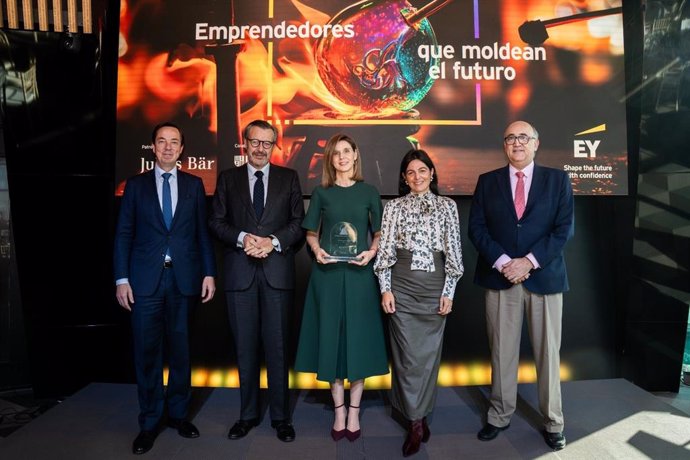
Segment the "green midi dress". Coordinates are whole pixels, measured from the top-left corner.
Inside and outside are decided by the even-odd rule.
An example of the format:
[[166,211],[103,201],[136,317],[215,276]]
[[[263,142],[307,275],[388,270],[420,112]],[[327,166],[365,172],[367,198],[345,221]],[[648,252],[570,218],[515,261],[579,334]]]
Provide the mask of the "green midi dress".
[[[367,266],[361,267],[344,262],[329,264],[318,264],[314,260],[306,293],[295,366],[295,371],[315,373],[318,380],[332,383],[337,379],[357,380],[376,375],[388,374],[389,370],[378,285],[374,274],[372,260]],[[356,249],[351,250],[356,254],[369,248],[369,234],[380,231],[382,208],[380,196],[376,188],[363,182],[357,182],[349,187],[332,186],[327,189],[317,185],[312,194],[308,210],[302,225],[305,229],[319,233],[321,247],[330,254],[334,253],[339,230],[343,228],[342,222],[349,223],[356,231]]]

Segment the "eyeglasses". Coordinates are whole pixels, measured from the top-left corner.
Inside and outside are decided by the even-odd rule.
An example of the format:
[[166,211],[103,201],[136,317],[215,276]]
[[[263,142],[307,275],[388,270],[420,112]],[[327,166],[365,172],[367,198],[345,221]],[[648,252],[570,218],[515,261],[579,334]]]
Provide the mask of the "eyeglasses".
[[255,148],[261,145],[264,149],[268,149],[272,148],[275,143],[276,142],[268,141],[263,141],[256,139],[251,139],[247,138],[246,140],[248,141],[251,146]]
[[508,145],[513,145],[517,139],[520,145],[526,145],[530,140],[535,139],[537,137],[533,137],[523,134],[516,136],[512,134],[504,138],[504,142]]

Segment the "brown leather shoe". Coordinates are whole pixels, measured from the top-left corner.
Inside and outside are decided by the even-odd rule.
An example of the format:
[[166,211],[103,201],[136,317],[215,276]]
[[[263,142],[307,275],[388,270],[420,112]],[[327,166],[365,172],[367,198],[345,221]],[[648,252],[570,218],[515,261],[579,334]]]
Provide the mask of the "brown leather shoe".
[[407,437],[403,445],[402,450],[403,456],[406,457],[413,455],[419,451],[421,441],[424,436],[423,421],[420,419],[411,421]]

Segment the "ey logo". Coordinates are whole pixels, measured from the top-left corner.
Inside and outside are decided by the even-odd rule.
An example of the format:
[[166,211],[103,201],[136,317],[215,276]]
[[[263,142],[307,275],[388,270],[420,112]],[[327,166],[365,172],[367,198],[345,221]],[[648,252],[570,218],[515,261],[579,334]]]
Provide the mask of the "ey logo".
[[[579,140],[577,139],[573,141],[573,154],[575,158],[596,158],[596,151],[602,140]],[[575,134],[575,136],[579,136],[589,134],[606,131],[606,124],[602,124],[592,128]]]

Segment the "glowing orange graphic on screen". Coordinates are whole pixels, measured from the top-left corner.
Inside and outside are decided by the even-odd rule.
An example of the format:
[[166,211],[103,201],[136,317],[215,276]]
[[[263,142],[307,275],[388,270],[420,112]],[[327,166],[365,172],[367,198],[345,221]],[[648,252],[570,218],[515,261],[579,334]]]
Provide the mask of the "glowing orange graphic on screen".
[[[171,9],[163,0],[121,1],[121,31],[117,102],[117,119],[133,126],[152,126],[162,120],[180,118],[183,114],[214,137],[219,131],[219,108],[228,113],[228,92],[236,103],[233,122],[237,130],[253,119],[269,120],[278,130],[278,139],[270,161],[295,168],[301,157],[308,157],[301,171],[309,177],[319,172],[317,139],[307,139],[346,125],[351,127],[400,126],[399,134],[411,136],[420,144],[437,143],[435,151],[442,152],[449,170],[449,192],[468,192],[473,187],[454,145],[441,135],[448,126],[483,126],[488,122],[484,117],[499,114],[507,119],[523,116],[546,94],[566,95],[601,87],[618,76],[620,59],[614,59],[622,50],[622,31],[620,14],[549,28],[547,59],[537,62],[515,59],[484,61],[485,67],[511,65],[518,77],[513,81],[488,80],[429,79],[429,67],[442,61],[452,67],[453,59],[419,59],[419,44],[455,47],[457,62],[461,45],[523,44],[517,30],[525,20],[544,20],[617,6],[621,1],[500,0],[490,12],[482,1],[453,2],[445,11],[453,14],[476,15],[474,28],[448,32],[448,17],[421,18],[413,28],[404,19],[409,0],[377,0],[339,3],[344,9],[334,15],[333,2],[327,2],[329,14],[317,9],[318,1],[259,2],[262,13],[254,12],[250,23],[240,18],[238,25],[269,24],[356,25],[360,40],[325,36],[318,38],[243,39],[230,44],[215,40],[194,40],[170,44],[171,50],[150,43],[158,38],[140,33],[153,21],[152,13]],[[213,192],[217,171],[195,172],[203,176],[207,192]],[[189,35],[195,25],[190,21],[186,30],[170,31],[170,37]],[[213,24],[235,24],[231,18],[212,17]],[[232,49],[232,64],[226,54],[210,52],[212,48]],[[577,107],[583,108],[587,103],[570,96]],[[234,71],[233,78],[224,73],[230,66]],[[243,15],[252,8],[242,3]],[[240,145],[228,147],[240,153]],[[416,0],[415,5],[434,3]],[[222,91],[227,100],[218,97]]]

